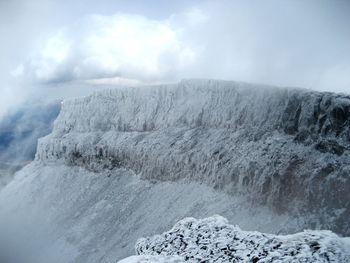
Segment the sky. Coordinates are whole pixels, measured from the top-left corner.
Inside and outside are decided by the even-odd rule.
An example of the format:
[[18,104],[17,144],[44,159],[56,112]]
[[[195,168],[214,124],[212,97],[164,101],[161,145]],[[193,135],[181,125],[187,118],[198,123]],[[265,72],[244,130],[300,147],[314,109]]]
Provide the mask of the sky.
[[295,86],[318,90],[350,93],[350,15],[350,0],[268,0],[264,1],[252,0],[221,0],[211,1],[181,0],[176,1],[106,0],[59,0],[0,0],[0,32],[1,36],[0,59],[0,117],[8,111],[30,100],[42,100],[85,95],[93,90],[110,85],[140,85],[154,83],[174,82],[184,78],[211,78],[261,83],[283,86]]

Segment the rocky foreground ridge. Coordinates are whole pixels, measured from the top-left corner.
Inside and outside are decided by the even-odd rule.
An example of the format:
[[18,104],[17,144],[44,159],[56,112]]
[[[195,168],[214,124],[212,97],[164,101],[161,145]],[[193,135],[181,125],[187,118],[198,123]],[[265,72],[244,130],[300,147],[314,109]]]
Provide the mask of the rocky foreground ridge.
[[251,262],[320,262],[350,262],[350,238],[341,238],[329,231],[306,231],[296,234],[291,235],[279,236],[257,232],[242,231],[238,226],[229,225],[225,218],[218,216],[208,218],[199,220],[192,218],[187,218],[180,221],[169,231],[162,234],[151,237],[139,239],[135,247],[136,252],[139,256],[130,257],[119,262],[119,263],[144,262]]

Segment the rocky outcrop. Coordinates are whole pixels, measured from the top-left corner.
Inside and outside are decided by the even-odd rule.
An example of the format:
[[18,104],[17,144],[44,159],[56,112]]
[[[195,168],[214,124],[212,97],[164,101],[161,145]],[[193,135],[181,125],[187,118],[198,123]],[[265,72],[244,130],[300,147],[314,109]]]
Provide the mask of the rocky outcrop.
[[226,219],[219,216],[199,220],[192,218],[187,218],[180,221],[169,231],[162,234],[151,237],[139,239],[135,247],[137,255],[141,255],[139,259],[135,258],[126,259],[119,262],[158,262],[157,256],[165,262],[251,262],[319,262],[335,262],[344,263],[350,261],[350,238],[340,238],[336,235],[328,231],[305,231],[297,234],[282,236],[253,232],[243,231],[237,226],[229,225]]

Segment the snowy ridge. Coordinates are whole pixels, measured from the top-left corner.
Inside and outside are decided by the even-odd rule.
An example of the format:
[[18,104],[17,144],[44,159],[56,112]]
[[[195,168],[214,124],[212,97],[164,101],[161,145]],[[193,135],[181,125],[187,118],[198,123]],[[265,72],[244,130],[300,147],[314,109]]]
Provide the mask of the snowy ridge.
[[314,92],[300,89],[286,89],[225,81],[203,80],[186,80],[176,84],[150,87],[124,88],[99,92],[87,97],[64,102],[52,134],[40,140],[37,153],[36,160],[43,163],[56,162],[81,166],[93,171],[100,171],[104,169],[127,168],[144,179],[167,181],[183,180],[200,182],[231,194],[243,194],[257,203],[268,206],[279,214],[287,213],[294,216],[307,215],[309,219],[304,228],[326,228],[345,235],[350,235],[350,190],[350,141],[350,98],[344,95]]
[[208,218],[199,220],[192,218],[187,218],[180,221],[169,231],[162,234],[151,237],[139,239],[135,247],[139,257],[133,257],[120,261],[120,263],[153,262],[244,262],[332,262],[344,263],[350,261],[350,238],[341,238],[329,231],[306,231],[291,235],[282,236],[253,232],[243,231],[237,226],[229,225],[225,218],[218,216]]
[[289,134],[305,133],[301,139],[305,140],[309,137],[314,140],[321,136],[330,136],[345,147],[350,141],[349,130],[350,96],[330,93],[315,92],[301,89],[281,88],[228,81],[204,80],[182,80],[180,83],[147,87],[129,87],[98,92],[85,98],[69,100],[64,102],[62,111],[55,124],[56,133],[64,134],[69,132],[128,131],[149,131],[172,127],[200,127],[229,128],[235,130],[242,128],[246,130],[252,129],[254,133],[260,132],[279,130]]

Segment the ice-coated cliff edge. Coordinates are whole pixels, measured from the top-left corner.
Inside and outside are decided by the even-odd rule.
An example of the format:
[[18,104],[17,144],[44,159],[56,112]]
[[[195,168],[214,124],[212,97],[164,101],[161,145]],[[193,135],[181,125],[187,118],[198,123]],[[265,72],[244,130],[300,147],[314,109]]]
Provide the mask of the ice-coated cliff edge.
[[93,171],[100,171],[104,169],[125,168],[130,169],[144,179],[167,181],[183,180],[204,183],[211,187],[230,194],[241,194],[250,198],[253,202],[268,206],[278,214],[288,214],[292,216],[308,218],[301,228],[317,228],[330,229],[344,235],[350,235],[350,157],[350,96],[317,92],[300,89],[288,89],[225,81],[205,80],[184,80],[177,84],[150,87],[124,88],[99,92],[87,97],[64,102],[52,134],[40,140],[35,161],[44,163],[57,162],[81,166]]

